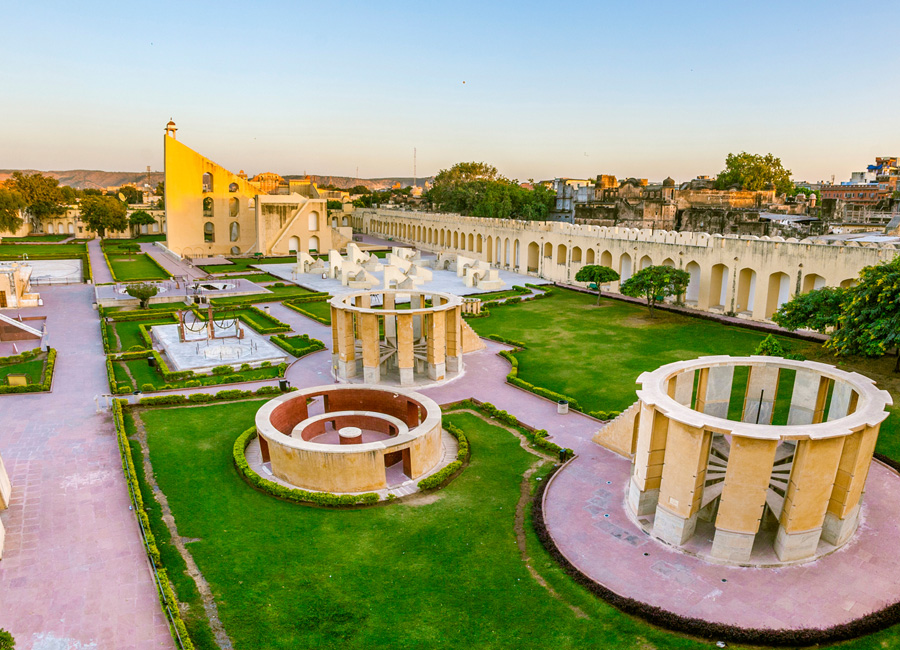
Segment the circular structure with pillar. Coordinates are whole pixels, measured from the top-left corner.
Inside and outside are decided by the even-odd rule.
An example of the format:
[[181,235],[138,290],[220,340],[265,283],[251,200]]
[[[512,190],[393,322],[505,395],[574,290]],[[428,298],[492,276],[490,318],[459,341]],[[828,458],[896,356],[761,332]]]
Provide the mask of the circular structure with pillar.
[[278,479],[303,489],[336,493],[356,493],[377,490],[425,476],[440,463],[442,456],[442,429],[440,408],[434,401],[415,392],[353,385],[315,387],[282,395],[266,403],[256,414],[256,424],[262,461]]
[[[632,442],[633,464],[627,494],[627,509],[642,528],[657,539],[714,562],[747,565],[769,565],[813,560],[845,544],[858,528],[862,498],[881,422],[887,417],[891,398],[868,378],[817,362],[755,356],[751,357],[708,357],[666,365],[638,377],[639,412],[635,413]],[[773,416],[786,423],[773,425]],[[702,524],[705,534],[695,536]]]
[[[429,291],[403,290],[354,291],[331,299],[333,371],[339,381],[375,384],[384,382],[402,386],[418,386],[459,376],[463,371],[463,353],[482,348],[482,343],[462,318],[462,298],[451,294]],[[408,308],[397,308],[401,299],[410,303]]]

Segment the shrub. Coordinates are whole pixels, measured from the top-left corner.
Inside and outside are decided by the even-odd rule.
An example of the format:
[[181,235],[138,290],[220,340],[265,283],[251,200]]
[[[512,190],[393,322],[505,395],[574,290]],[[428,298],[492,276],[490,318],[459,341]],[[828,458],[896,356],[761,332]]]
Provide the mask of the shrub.
[[773,335],[769,334],[759,345],[754,352],[755,355],[770,356],[784,357],[786,352],[778,340]]
[[223,365],[215,367],[211,371],[213,375],[226,375],[233,372],[232,366],[228,365]]
[[145,383],[140,386],[141,391],[146,392],[152,392],[156,390],[156,388],[153,384],[147,383]]
[[189,380],[184,383],[184,387],[188,388],[199,387],[203,384],[200,380]]
[[4,629],[0,628],[0,650],[15,650],[15,641],[11,633],[10,633]]

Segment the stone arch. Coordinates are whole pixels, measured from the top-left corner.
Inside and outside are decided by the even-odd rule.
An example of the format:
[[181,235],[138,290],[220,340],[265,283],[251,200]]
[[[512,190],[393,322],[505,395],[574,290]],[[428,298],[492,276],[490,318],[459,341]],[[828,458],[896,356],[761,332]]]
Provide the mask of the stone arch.
[[502,263],[501,256],[502,249],[501,248],[502,244],[501,239],[498,235],[495,240],[495,249],[496,247],[495,256],[495,261],[498,265]]
[[47,226],[46,230],[47,234],[54,234],[54,227],[52,223],[48,223]]
[[467,244],[468,242],[467,250],[471,252],[474,251],[474,235],[470,233],[469,233],[467,237]]
[[454,250],[459,248],[459,236],[458,232],[454,231],[452,236],[453,246]]
[[294,253],[300,251],[300,238],[297,236],[291,236],[288,241],[288,248],[289,252]]
[[492,264],[493,260],[493,237],[488,235],[486,242],[486,246],[487,262]]
[[553,248],[551,243],[547,242],[544,246],[544,257],[548,258],[552,258],[552,252]]
[[235,193],[238,191],[239,187],[237,183],[233,182],[229,184],[228,189],[229,193]]
[[440,229],[440,236],[439,243],[441,247],[445,247],[445,237],[446,233],[444,229]]
[[482,253],[483,251],[483,238],[481,234],[479,234],[476,239],[476,252],[478,253]]
[[738,286],[735,307],[735,312],[752,314],[755,305],[755,301],[757,274],[755,270],[748,267],[741,270],[738,277]]
[[210,221],[205,222],[203,227],[204,241],[206,243],[215,243],[215,225]]
[[644,255],[641,259],[639,265],[639,271],[649,267],[653,265],[652,260],[649,255]]
[[662,263],[661,265],[664,266],[674,268],[675,266],[674,260],[670,258],[666,258]]
[[600,255],[600,265],[605,266],[611,268],[613,267],[613,260],[611,252],[606,250]]
[[214,191],[214,178],[212,172],[205,172],[202,176],[201,182],[202,184],[202,193],[210,193]]
[[781,305],[790,299],[790,278],[785,272],[776,272],[769,275],[769,280],[766,307],[765,318],[770,318]]
[[229,226],[229,233],[231,242],[235,242],[239,240],[240,236],[240,225],[238,221],[232,221]]
[[308,251],[311,253],[318,252],[319,248],[319,240],[318,236],[314,235],[309,238]]
[[812,273],[807,275],[803,278],[802,293],[806,293],[823,287],[825,286],[825,278],[817,274]]
[[250,198],[248,201],[248,209],[255,209],[255,200],[254,198]]
[[336,215],[332,215],[331,218],[331,226],[336,228],[339,224],[338,223],[338,218]]
[[582,261],[582,249],[578,246],[572,247],[572,260],[571,258],[572,263],[576,263],[580,264]]
[[349,227],[350,225],[349,221],[349,217],[345,214],[342,218],[342,226],[345,227]]
[[502,264],[508,266],[511,261],[510,242],[509,238],[505,238],[503,242],[503,249]]
[[539,266],[540,246],[537,242],[530,242],[528,248],[527,271],[537,273]]
[[513,243],[513,265],[517,270],[520,265],[520,241],[516,238]]
[[710,308],[717,307],[724,308],[727,294],[729,269],[725,264],[715,264],[711,270],[711,277],[708,298]]
[[319,215],[316,211],[309,212],[308,223],[308,231],[314,232],[319,230]]
[[856,286],[858,282],[858,278],[849,278],[842,281],[839,286],[842,288],[850,288]]
[[631,277],[632,273],[632,257],[627,253],[623,253],[620,258],[619,263],[619,267],[620,281],[623,282]]
[[586,256],[585,263],[588,265],[595,265],[596,256],[595,252],[593,248],[588,248],[586,252]]
[[232,218],[237,217],[239,213],[240,207],[240,203],[238,198],[234,197],[229,199],[229,213]]
[[700,295],[701,267],[696,261],[690,261],[684,269],[689,273],[690,277],[685,296],[686,302],[696,304],[699,300]]
[[567,247],[560,243],[557,247],[556,264],[565,264],[567,259]]
[[[69,222],[67,228],[67,233],[70,234],[75,234],[75,227],[74,223]],[[146,228],[146,224],[143,224],[143,227]]]
[[210,197],[205,197],[202,202],[203,208],[203,214],[204,218],[214,218],[214,200]]

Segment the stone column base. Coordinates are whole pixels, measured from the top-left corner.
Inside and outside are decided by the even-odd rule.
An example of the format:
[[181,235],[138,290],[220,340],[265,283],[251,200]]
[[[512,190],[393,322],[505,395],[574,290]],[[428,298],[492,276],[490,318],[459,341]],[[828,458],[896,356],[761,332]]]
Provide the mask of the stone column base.
[[645,516],[653,514],[657,507],[659,492],[659,488],[642,491],[632,479],[629,483],[629,489],[627,498],[627,502],[633,514],[638,517]]
[[713,557],[731,562],[740,563],[749,562],[753,546],[755,539],[755,533],[746,533],[734,532],[721,529],[716,529],[710,554]]
[[414,368],[399,368],[400,382],[400,386],[411,386],[415,385],[414,376]]
[[448,372],[456,373],[460,371],[462,363],[461,362],[461,358],[456,356],[447,356],[446,359],[446,368]]
[[658,506],[656,510],[652,534],[662,541],[674,546],[680,546],[692,537],[694,533],[696,525],[697,517],[696,513],[690,517],[686,518],[682,517],[667,510],[662,506]]
[[356,360],[349,361],[339,360],[337,364],[338,372],[338,377],[346,379],[356,376]]
[[776,554],[780,561],[785,562],[811,558],[815,555],[822,532],[821,528],[795,533],[788,533],[783,526],[779,526],[774,544]]
[[365,383],[370,384],[380,383],[380,371],[379,367],[363,367],[363,378]]
[[858,503],[857,505],[844,519],[840,519],[831,512],[827,512],[824,519],[821,538],[832,545],[839,546],[845,543],[854,534],[858,527],[860,507]]
[[427,373],[429,378],[433,380],[444,380],[446,373],[446,368],[445,363],[427,363]]

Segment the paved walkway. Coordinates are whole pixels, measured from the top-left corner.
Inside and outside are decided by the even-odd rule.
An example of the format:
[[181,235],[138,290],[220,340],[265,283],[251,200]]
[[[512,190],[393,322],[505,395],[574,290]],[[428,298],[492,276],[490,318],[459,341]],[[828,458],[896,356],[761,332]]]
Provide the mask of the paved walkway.
[[165,269],[173,275],[186,275],[190,279],[206,277],[207,274],[202,270],[183,260],[177,261],[165,253],[158,247],[151,243],[140,243],[142,252],[146,253],[161,265]]
[[641,531],[628,517],[624,500],[631,462],[594,444],[564,467],[552,480],[545,495],[544,512],[549,531],[560,550],[579,570],[618,593],[681,615],[739,626],[790,629],[828,627],[849,621],[900,600],[900,558],[895,551],[900,526],[895,513],[900,484],[898,474],[878,463],[873,463],[866,488],[863,514],[864,520],[856,536],[844,547],[809,564],[775,568],[743,568],[711,564],[661,543]]
[[93,283],[98,284],[114,282],[112,275],[104,257],[102,249],[100,245],[100,240],[95,238],[88,241],[87,245],[90,258]]
[[160,607],[123,476],[116,438],[110,414],[97,414],[92,397],[107,392],[105,364],[96,313],[91,309],[92,286],[77,285],[40,288],[45,306],[22,311],[23,315],[46,314],[58,357],[52,393],[0,396],[0,449],[13,486],[11,507],[1,514],[6,531],[6,545],[0,567],[0,627],[12,632],[21,650],[173,648],[173,643]]

